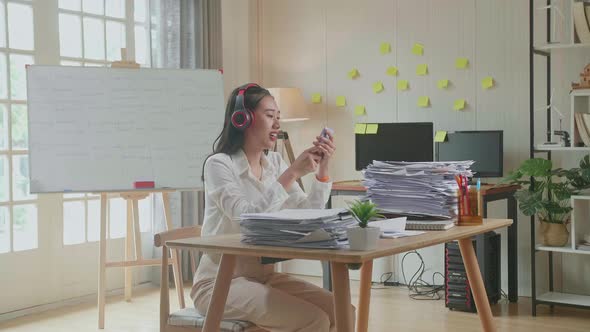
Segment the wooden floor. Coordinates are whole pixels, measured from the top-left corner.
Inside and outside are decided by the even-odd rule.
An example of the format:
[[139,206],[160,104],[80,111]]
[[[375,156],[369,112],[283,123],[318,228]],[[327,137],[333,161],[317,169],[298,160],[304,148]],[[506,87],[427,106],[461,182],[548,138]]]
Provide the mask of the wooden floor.
[[[444,301],[421,301],[409,299],[407,289],[399,287],[372,290],[369,331],[378,331],[471,332],[480,330],[479,320],[475,314],[450,311],[444,307]],[[540,332],[561,332],[590,331],[590,310],[556,307],[552,313],[547,306],[538,306],[538,316],[534,318],[530,315],[530,298],[521,298],[518,304],[508,304],[507,300],[502,300],[499,304],[492,307],[499,331]],[[158,332],[159,293],[156,287],[135,291],[132,303],[126,303],[121,296],[107,298],[105,332]],[[97,327],[97,310],[94,302],[82,305],[61,308],[0,323],[0,330],[13,332],[36,331],[50,332],[65,331],[100,331]],[[350,284],[354,303],[358,302],[358,283],[354,281]],[[321,284],[321,279],[305,277],[305,279],[317,284]],[[173,309],[177,304],[172,290],[171,297]]]

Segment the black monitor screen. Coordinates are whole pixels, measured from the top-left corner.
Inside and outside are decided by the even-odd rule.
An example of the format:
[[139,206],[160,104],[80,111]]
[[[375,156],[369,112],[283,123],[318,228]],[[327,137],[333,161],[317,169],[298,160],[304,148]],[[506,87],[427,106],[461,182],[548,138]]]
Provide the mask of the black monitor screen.
[[448,161],[471,160],[476,162],[470,167],[474,172],[475,177],[503,177],[503,131],[461,131],[447,133],[447,141],[436,144],[436,161]]
[[379,123],[377,134],[356,134],[355,142],[356,142],[355,152],[356,156],[356,170],[362,170],[374,160],[387,161],[410,161],[414,162],[423,161],[433,161],[433,123],[424,122],[422,123]]

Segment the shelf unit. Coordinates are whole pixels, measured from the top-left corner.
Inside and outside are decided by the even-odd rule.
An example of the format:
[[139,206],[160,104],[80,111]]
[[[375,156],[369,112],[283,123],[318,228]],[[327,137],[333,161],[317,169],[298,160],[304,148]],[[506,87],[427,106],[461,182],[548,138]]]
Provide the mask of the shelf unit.
[[[530,229],[531,241],[531,279],[532,315],[536,317],[536,309],[538,304],[571,306],[590,309],[590,296],[558,292],[554,291],[553,264],[553,253],[572,255],[573,254],[590,255],[590,251],[578,250],[575,245],[582,240],[584,234],[590,233],[590,209],[590,196],[573,196],[571,202],[572,206],[571,229],[569,243],[563,247],[549,247],[541,245],[535,243],[536,236],[535,217],[531,217]],[[590,89],[580,90],[574,90],[570,93],[571,111],[570,131],[572,143],[572,147],[550,146],[541,146],[535,145],[534,138],[535,91],[534,80],[534,56],[541,56],[546,58],[546,70],[547,80],[546,91],[547,101],[546,105],[550,104],[551,88],[551,58],[553,52],[564,52],[569,49],[573,52],[590,48],[590,44],[578,43],[574,37],[573,8],[574,0],[570,0],[569,24],[568,29],[569,40],[562,43],[554,43],[550,40],[552,16],[551,10],[546,10],[546,44],[540,45],[534,45],[534,35],[535,0],[529,0],[529,32],[530,38],[529,42],[530,102],[530,150],[529,157],[534,158],[536,153],[547,153],[547,159],[551,159],[552,153],[561,152],[590,152],[590,147],[575,146],[582,140],[576,129],[574,121],[574,112],[581,112],[590,113]],[[537,296],[536,266],[537,255],[543,252],[547,253],[548,262],[549,292]],[[551,110],[548,108],[546,120],[548,129],[546,133],[547,141],[552,141]],[[547,0],[546,5],[552,5],[552,0]]]

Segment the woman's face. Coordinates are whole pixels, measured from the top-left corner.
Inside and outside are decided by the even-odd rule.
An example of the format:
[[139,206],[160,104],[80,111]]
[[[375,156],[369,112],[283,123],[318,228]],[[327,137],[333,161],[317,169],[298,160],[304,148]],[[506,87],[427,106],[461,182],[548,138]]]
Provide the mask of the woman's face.
[[251,126],[244,132],[246,144],[260,148],[261,150],[272,149],[278,137],[280,126],[279,122],[280,116],[280,112],[276,103],[272,96],[265,96],[258,104],[257,108],[253,112],[254,120]]

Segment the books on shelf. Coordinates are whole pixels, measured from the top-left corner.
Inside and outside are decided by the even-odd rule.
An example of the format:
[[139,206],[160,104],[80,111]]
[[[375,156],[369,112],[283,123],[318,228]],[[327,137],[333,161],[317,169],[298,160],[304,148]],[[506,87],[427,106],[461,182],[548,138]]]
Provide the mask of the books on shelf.
[[590,129],[590,114],[575,112],[574,117],[575,126],[581,139],[585,146],[590,146],[590,133],[588,129],[589,127]]
[[585,2],[573,2],[573,17],[576,35],[577,35],[580,42],[586,44],[590,44],[590,29],[588,17],[587,13],[590,12],[587,8],[585,11]]
[[577,250],[590,251],[590,242],[580,242],[582,243],[578,244],[576,248]]

